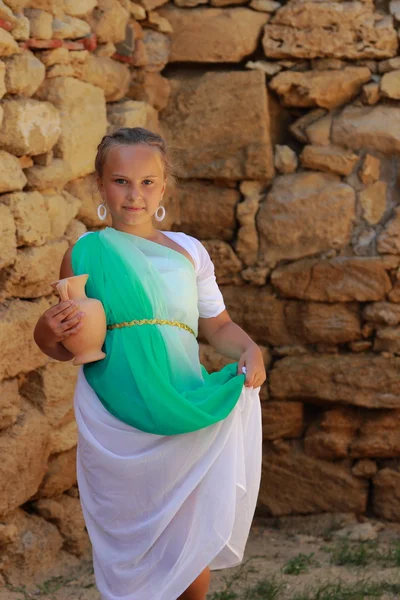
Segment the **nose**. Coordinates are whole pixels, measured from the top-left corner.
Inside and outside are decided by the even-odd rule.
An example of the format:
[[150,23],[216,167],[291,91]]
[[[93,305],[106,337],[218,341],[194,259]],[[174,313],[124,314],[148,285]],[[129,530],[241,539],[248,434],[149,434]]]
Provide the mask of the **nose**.
[[135,185],[134,185],[127,187],[127,199],[132,202],[134,203],[141,199],[140,193],[140,189]]

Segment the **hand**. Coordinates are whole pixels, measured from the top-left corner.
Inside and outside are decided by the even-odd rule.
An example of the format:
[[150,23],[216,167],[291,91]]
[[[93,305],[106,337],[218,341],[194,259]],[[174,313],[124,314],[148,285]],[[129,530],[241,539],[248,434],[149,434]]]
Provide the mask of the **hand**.
[[53,347],[78,331],[82,325],[82,319],[85,313],[79,311],[77,305],[71,300],[63,301],[44,312],[37,324],[35,330],[35,337],[40,337],[46,346]]
[[238,374],[242,374],[242,368],[246,366],[246,374],[245,387],[259,387],[266,381],[266,373],[262,354],[260,349],[257,344],[252,343],[245,351],[240,358],[238,365]]

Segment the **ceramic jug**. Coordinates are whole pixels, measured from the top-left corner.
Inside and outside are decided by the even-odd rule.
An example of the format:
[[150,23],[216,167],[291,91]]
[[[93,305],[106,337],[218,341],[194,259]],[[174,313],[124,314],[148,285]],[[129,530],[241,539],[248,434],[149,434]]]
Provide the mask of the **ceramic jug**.
[[68,300],[74,300],[78,307],[78,310],[85,313],[82,323],[82,327],[75,333],[65,339],[62,343],[74,356],[73,365],[80,365],[101,360],[106,356],[102,349],[106,334],[107,329],[105,312],[102,304],[99,300],[87,297],[85,293],[85,285],[89,276],[86,274],[62,279],[51,284],[52,287],[58,291],[61,301]]

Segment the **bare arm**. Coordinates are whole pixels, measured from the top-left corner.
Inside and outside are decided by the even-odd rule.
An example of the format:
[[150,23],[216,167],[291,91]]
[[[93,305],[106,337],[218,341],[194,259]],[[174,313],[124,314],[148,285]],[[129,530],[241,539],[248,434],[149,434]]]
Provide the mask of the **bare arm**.
[[246,386],[251,387],[258,387],[265,381],[266,377],[262,354],[260,349],[256,343],[235,323],[231,319],[226,309],[225,310],[216,317],[210,318],[199,318],[199,324],[203,333],[207,340],[220,354],[238,361],[238,373],[242,373],[242,367],[246,367],[247,372],[246,377]]
[[[81,320],[84,314],[78,312],[78,308],[73,301],[68,300],[61,302],[47,310],[39,319],[34,330],[34,340],[43,353],[59,361],[67,361],[72,359],[73,355],[63,346],[62,341],[80,329],[82,324]],[[71,263],[71,256],[72,248],[70,248],[64,256],[60,269],[60,279],[72,276],[74,275]]]

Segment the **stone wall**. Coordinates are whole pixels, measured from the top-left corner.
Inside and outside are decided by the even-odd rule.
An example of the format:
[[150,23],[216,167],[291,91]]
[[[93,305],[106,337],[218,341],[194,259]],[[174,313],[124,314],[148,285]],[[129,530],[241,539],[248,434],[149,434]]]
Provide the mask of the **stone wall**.
[[[352,512],[400,521],[400,201],[397,189],[400,141],[400,57],[398,53],[399,2],[390,1],[390,14],[369,0],[341,2],[290,0],[284,5],[274,0],[184,0],[141,0],[140,4],[127,0],[0,0],[0,346],[0,581],[15,584],[43,574],[58,561],[77,560],[88,547],[75,484],[76,428],[73,418],[72,398],[76,369],[48,359],[33,345],[32,330],[39,315],[56,300],[49,285],[57,276],[62,254],[85,230],[99,227],[93,163],[97,144],[106,131],[125,125],[161,130],[172,143],[181,177],[179,185],[169,193],[165,228],[185,231],[203,240],[216,264],[217,276],[233,319],[245,328],[263,348],[270,381],[262,391],[264,426],[264,465],[259,509],[274,516],[328,512]],[[212,370],[225,362],[202,342],[202,362]]]

